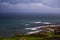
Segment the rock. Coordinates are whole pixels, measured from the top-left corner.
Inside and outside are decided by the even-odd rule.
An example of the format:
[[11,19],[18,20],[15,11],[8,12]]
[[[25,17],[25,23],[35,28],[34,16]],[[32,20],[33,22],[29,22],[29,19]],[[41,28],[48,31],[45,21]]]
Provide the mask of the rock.
[[40,32],[28,35],[31,36],[40,36],[38,37],[44,36],[42,37],[47,36],[49,35],[49,32],[45,31],[40,31]]
[[60,26],[49,26],[47,27],[43,27],[37,30],[43,30],[36,33],[26,35],[24,34],[16,33],[15,35],[19,37],[24,36],[41,36],[39,37],[44,36],[42,37],[46,36],[50,36],[55,33],[59,33],[60,35]]
[[18,38],[18,40],[27,40],[24,38]]
[[50,36],[55,33],[55,32],[60,34],[60,26],[51,26],[53,27],[49,26],[47,27],[43,27],[38,30],[43,30],[41,31],[36,33],[30,34],[28,35],[31,36]]
[[16,33],[15,35],[18,37],[26,36],[24,34]]

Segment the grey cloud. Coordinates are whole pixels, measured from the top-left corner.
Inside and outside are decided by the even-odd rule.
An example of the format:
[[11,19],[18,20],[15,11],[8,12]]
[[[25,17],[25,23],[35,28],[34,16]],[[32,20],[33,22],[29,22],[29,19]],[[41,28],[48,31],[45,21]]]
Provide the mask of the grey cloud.
[[[39,13],[60,13],[60,9],[59,8],[53,8],[43,5],[42,3],[30,3],[31,4],[17,3],[17,4],[10,4],[9,2],[3,2],[3,3],[0,3],[0,9],[2,7],[3,9],[2,11],[4,12],[4,8],[8,9],[11,12],[10,9],[13,10],[14,12],[39,12]],[[15,10],[15,11],[14,10]]]
[[32,3],[43,3],[44,5],[56,8],[60,8],[60,0],[0,0],[0,2],[8,2],[12,4],[22,3],[26,4],[25,3],[27,4]]
[[44,5],[56,8],[60,8],[60,0],[43,0],[42,2]]
[[1,0],[0,2],[7,2],[15,4],[16,3],[39,3],[43,0]]

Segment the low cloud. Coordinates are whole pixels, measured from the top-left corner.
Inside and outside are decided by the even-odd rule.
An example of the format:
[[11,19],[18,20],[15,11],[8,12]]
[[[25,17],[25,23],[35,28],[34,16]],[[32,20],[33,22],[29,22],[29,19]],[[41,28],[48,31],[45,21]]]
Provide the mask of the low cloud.
[[11,4],[8,2],[2,2],[4,3],[0,3],[0,6],[10,8],[14,8],[21,9],[19,8],[26,9],[38,9],[43,7],[50,8],[48,7],[47,7],[40,3],[28,3],[30,4],[23,3]]

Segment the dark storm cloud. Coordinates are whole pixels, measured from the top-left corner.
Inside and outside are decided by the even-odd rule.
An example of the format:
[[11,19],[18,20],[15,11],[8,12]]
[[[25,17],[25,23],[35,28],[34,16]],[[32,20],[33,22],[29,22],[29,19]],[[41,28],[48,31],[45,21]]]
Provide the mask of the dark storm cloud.
[[[3,12],[5,12],[3,11],[7,12],[8,9],[8,13],[9,11],[12,12],[13,11],[14,12],[33,12],[46,13],[60,13],[60,1],[58,0],[0,0],[0,11]],[[57,7],[55,6],[58,5]],[[6,10],[6,11],[5,11],[5,10]],[[11,10],[12,10],[12,11],[11,11]]]
[[0,2],[4,2],[15,3],[39,3],[43,0],[0,0]]

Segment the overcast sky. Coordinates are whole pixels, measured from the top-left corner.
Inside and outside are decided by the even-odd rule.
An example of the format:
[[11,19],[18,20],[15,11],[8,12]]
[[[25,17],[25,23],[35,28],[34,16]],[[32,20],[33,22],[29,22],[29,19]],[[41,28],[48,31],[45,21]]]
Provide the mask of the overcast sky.
[[60,13],[60,0],[0,0],[0,12],[30,12],[43,13]]

